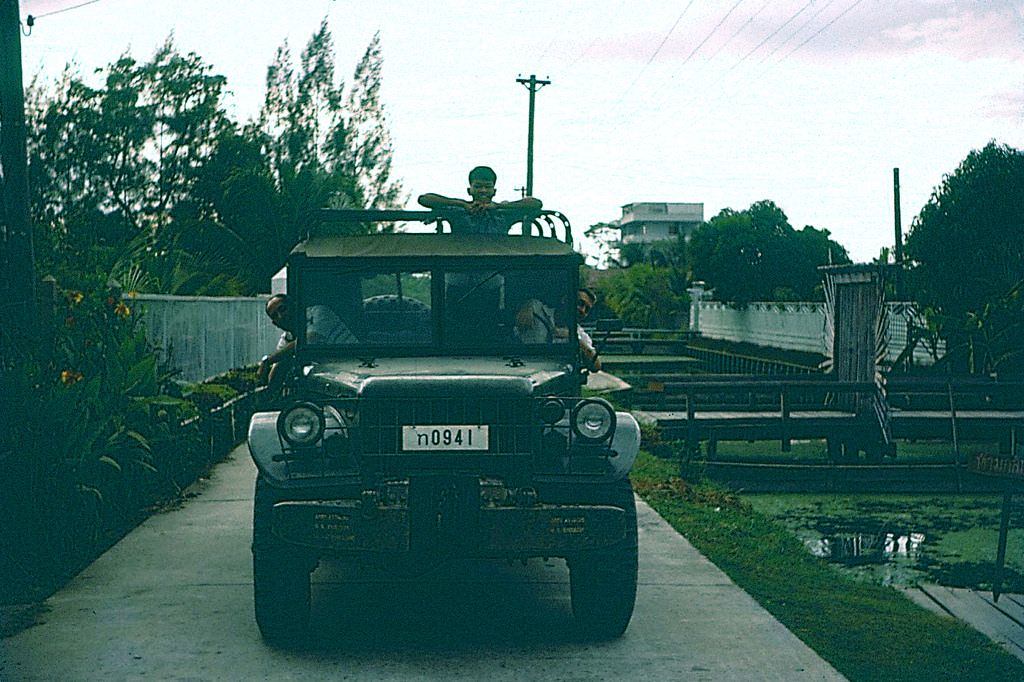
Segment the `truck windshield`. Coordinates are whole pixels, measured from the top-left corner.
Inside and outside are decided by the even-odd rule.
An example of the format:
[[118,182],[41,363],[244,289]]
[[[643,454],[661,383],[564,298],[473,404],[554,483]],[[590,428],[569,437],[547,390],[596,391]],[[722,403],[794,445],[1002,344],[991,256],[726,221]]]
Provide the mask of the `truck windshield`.
[[368,347],[431,347],[458,349],[483,348],[508,353],[563,347],[573,334],[570,269],[538,268],[460,269],[441,270],[350,270],[346,272],[309,272],[302,278],[302,293],[304,346],[310,348],[364,349]]

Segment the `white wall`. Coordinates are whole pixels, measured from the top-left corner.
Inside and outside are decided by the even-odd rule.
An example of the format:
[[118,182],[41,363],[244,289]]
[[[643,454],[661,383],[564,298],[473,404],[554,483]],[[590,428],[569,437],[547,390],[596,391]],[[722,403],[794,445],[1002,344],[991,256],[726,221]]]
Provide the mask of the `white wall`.
[[824,304],[804,303],[781,304],[753,303],[742,310],[732,308],[723,303],[702,301],[699,316],[699,332],[708,337],[738,342],[745,342],[784,349],[824,353]]
[[202,380],[231,369],[257,363],[261,357],[275,349],[281,333],[270,321],[265,312],[266,297],[211,297],[138,294],[131,298],[133,308],[141,310],[149,341],[161,349],[163,359],[169,357],[172,366],[182,370],[181,379],[194,382]]
[[[691,320],[696,320],[695,330],[708,337],[736,342],[746,342],[770,347],[826,354],[824,328],[825,320],[824,303],[753,303],[742,310],[730,307],[724,303],[702,300],[695,296],[691,308]],[[907,318],[916,314],[904,304],[889,304],[889,337],[886,361],[893,362],[906,346],[908,322]],[[920,365],[931,365],[934,361],[924,348],[919,345],[914,352],[914,363]],[[690,290],[692,297],[696,291]]]
[[[233,368],[254,364],[264,355],[275,350],[281,331],[273,326],[265,313],[266,297],[206,297],[139,294],[132,298],[131,306],[142,311],[149,340],[163,351],[165,359],[169,354],[172,365],[182,370],[181,378],[187,381],[200,381]],[[711,338],[824,354],[824,303],[755,303],[742,310],[732,308],[723,303],[701,300],[702,291],[692,288],[691,328]],[[906,345],[907,316],[913,314],[906,306],[891,303],[889,317],[890,337],[887,361],[893,362]],[[934,361],[920,345],[915,351],[914,362],[920,365],[930,365]]]

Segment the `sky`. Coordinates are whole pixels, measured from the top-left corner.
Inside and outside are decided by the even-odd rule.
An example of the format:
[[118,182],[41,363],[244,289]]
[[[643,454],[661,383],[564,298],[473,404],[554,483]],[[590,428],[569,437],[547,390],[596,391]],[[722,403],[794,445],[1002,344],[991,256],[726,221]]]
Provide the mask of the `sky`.
[[856,262],[868,262],[895,243],[893,168],[899,168],[901,228],[904,235],[937,186],[973,151],[993,141],[1024,149],[1024,0],[615,0],[467,1],[240,0],[229,4],[195,0],[20,0],[21,15],[36,17],[29,35],[21,37],[26,84],[34,75],[53,82],[68,62],[87,79],[126,52],[144,61],[172,34],[179,52],[194,52],[229,82],[226,109],[241,124],[256,115],[263,98],[267,66],[285,40],[296,58],[325,17],[333,34],[339,78],[347,81],[374,34],[380,32],[384,62],[382,92],[394,147],[393,176],[401,179],[412,209],[417,195],[430,191],[465,198],[469,168],[488,164],[498,172],[498,200],[516,199],[526,182],[529,91],[516,80],[534,75],[551,82],[535,93],[533,193],[548,207],[567,214],[577,235],[591,225],[620,218],[622,205],[642,201],[703,203],[705,220],[727,207],[740,211],[761,200],[774,200],[797,230],[807,225],[828,230]]

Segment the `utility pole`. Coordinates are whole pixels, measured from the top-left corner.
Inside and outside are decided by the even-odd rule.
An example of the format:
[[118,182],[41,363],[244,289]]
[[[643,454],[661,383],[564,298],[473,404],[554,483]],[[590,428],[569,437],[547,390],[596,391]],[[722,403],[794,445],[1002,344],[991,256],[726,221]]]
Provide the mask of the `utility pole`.
[[894,254],[896,279],[895,283],[896,295],[898,301],[903,301],[904,296],[903,287],[903,278],[902,274],[903,262],[902,234],[901,221],[899,167],[893,169],[894,199],[895,241]]
[[27,153],[20,34],[19,0],[0,0],[0,79],[0,166],[2,170],[3,223],[0,229],[0,316],[5,334],[12,330],[27,331],[35,325],[35,280],[27,169]]
[[527,175],[525,191],[525,196],[533,196],[533,154],[534,132],[535,96],[536,92],[545,85],[551,84],[549,80],[539,80],[532,73],[528,79],[520,78],[516,78],[517,82],[523,84],[529,91],[528,139],[527,150]]

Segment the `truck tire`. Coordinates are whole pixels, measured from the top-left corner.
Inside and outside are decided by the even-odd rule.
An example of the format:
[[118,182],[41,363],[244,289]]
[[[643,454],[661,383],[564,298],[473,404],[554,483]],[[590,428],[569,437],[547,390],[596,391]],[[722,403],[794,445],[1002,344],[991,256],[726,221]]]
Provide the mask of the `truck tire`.
[[579,553],[569,559],[571,601],[574,618],[581,634],[585,640],[602,641],[617,638],[623,634],[629,623],[633,612],[637,587],[638,557],[638,542],[635,498],[628,478],[615,484],[609,499],[602,502],[625,509],[625,537],[610,547]]
[[271,529],[271,520],[274,498],[272,491],[260,475],[256,481],[254,506],[252,554],[253,560],[253,587],[255,618],[261,634],[269,643],[282,644],[302,639],[308,630],[310,614],[310,574],[313,568],[302,552],[275,537]]

